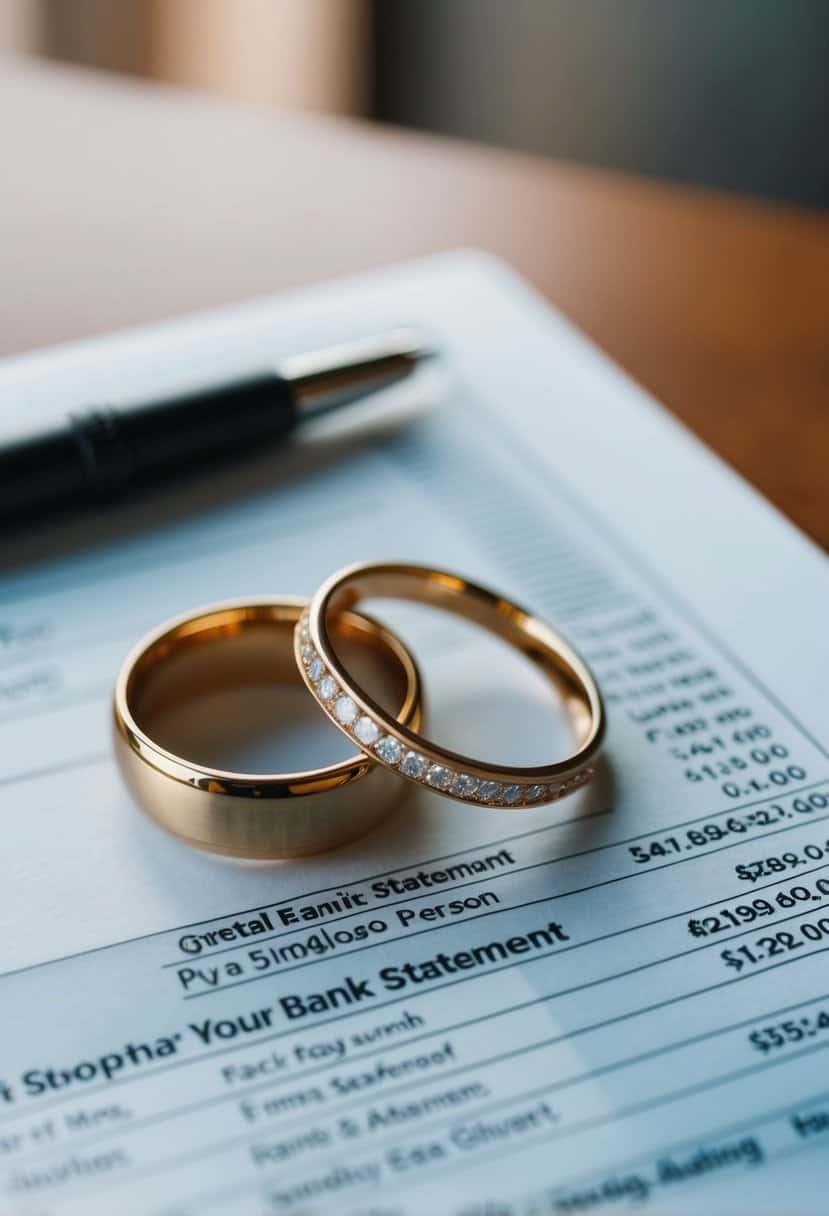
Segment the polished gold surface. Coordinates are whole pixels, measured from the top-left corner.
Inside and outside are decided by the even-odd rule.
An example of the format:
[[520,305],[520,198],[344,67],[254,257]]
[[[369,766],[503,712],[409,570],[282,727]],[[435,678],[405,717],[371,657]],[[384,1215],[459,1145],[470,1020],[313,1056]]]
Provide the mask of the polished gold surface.
[[[462,801],[514,809],[555,801],[586,783],[594,771],[588,766],[601,745],[604,732],[604,712],[600,693],[586,664],[551,626],[507,599],[460,576],[426,567],[398,564],[364,564],[350,567],[331,577],[312,598],[295,636],[295,655],[307,685],[331,719],[349,736],[364,715],[378,727],[379,734],[372,744],[372,753],[401,776]],[[543,671],[558,690],[576,731],[577,749],[571,756],[536,767],[495,766],[451,751],[419,736],[417,727],[395,721],[354,678],[333,646],[331,633],[343,615],[368,598],[402,598],[444,609],[487,629],[515,647]],[[312,660],[318,658],[337,688],[330,696],[331,684],[324,685]],[[359,716],[352,717],[351,701]]]
[[[251,858],[291,857],[316,852],[355,838],[381,820],[400,801],[403,783],[363,753],[315,770],[275,774],[236,773],[209,767],[168,750],[153,737],[152,719],[180,701],[226,685],[267,680],[299,682],[299,675],[292,654],[292,636],[307,601],[292,597],[278,599],[222,603],[173,619],[144,638],[125,660],[116,684],[114,700],[114,736],[116,756],[125,781],[139,803],[156,822],[190,844],[205,850]],[[419,672],[408,651],[393,634],[363,614],[341,614],[335,631],[338,642],[373,651],[387,673],[397,721],[416,731],[421,719],[421,690]],[[260,643],[245,670],[222,653],[222,641],[249,639]],[[202,659],[200,677],[187,670],[186,657],[197,649]]]

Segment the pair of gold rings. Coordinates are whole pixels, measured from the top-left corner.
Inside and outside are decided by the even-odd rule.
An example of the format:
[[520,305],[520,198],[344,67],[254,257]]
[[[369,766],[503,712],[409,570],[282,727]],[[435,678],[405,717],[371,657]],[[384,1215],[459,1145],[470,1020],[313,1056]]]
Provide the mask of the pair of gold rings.
[[[117,680],[114,705],[116,755],[125,780],[140,804],[158,823],[197,848],[251,858],[291,857],[316,852],[350,840],[378,823],[399,801],[410,782],[464,803],[503,809],[532,808],[560,799],[588,782],[604,732],[604,714],[599,691],[587,665],[552,627],[518,605],[458,575],[419,566],[396,564],[363,564],[347,568],[327,580],[309,601],[289,598],[223,603],[174,619],[147,636],[127,658]],[[557,688],[574,729],[577,749],[567,757],[539,767],[494,766],[447,750],[422,736],[422,684],[416,661],[396,635],[358,608],[363,599],[405,599],[441,608],[487,629],[525,654]],[[262,679],[295,682],[300,678],[327,716],[354,743],[355,753],[342,762],[307,771],[264,775],[237,773],[211,768],[174,753],[153,738],[153,719],[187,696]],[[369,694],[362,671],[372,667],[382,675],[383,690]]]

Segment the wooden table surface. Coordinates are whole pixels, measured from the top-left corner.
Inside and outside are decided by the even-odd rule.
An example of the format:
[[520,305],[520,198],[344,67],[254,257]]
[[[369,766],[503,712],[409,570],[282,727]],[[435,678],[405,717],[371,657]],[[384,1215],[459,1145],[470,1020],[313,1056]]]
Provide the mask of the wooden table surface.
[[234,300],[457,245],[484,247],[505,258],[704,439],[818,541],[829,547],[829,220],[826,216],[644,181],[444,139],[327,118],[244,109],[207,97],[72,69],[8,60],[0,67],[0,136],[3,181],[0,206],[0,355]]

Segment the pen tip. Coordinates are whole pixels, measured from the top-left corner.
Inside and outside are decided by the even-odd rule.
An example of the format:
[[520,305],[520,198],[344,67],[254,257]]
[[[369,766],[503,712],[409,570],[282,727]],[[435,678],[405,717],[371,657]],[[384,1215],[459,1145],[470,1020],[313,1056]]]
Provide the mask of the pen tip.
[[404,379],[425,362],[431,362],[440,355],[438,347],[412,328],[401,328],[382,335],[343,344],[286,360],[277,370],[292,386],[297,407],[304,418],[315,416],[354,402]]

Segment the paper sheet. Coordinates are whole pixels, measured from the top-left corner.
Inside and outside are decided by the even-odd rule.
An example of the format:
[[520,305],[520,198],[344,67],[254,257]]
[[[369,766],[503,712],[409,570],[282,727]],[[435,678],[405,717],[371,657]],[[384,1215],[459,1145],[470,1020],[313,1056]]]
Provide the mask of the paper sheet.
[[[65,528],[56,554],[47,542],[12,544],[0,590],[0,776],[3,812],[0,910],[0,1214],[223,1213],[543,1214],[647,1208],[675,1212],[824,1212],[829,1171],[829,759],[826,748],[826,566],[813,547],[505,269],[480,255],[458,253],[275,300],[10,361],[0,371],[0,426],[11,429],[74,407],[130,396],[400,323],[424,324],[447,349],[455,380],[444,404],[404,425],[312,437],[290,452],[193,488]],[[288,865],[242,865],[194,853],[145,820],[123,789],[109,753],[109,695],[126,648],[165,616],[231,594],[305,593],[346,560],[423,560],[489,582],[554,621],[592,663],[608,700],[608,754],[595,784],[566,802],[520,814],[466,808],[424,792],[381,829],[337,852]],[[412,628],[429,682],[430,735],[520,763],[544,740],[510,669],[493,666],[472,630],[459,650],[440,629]]]

